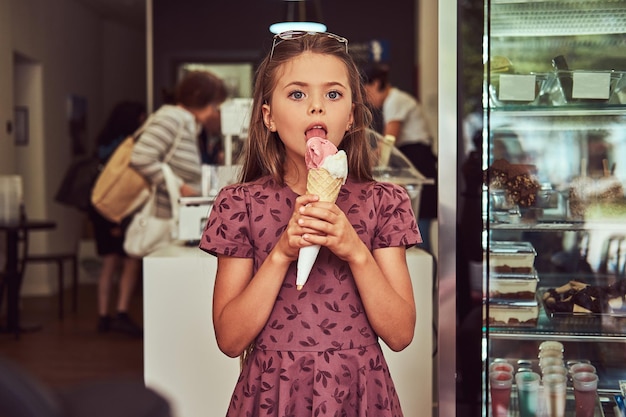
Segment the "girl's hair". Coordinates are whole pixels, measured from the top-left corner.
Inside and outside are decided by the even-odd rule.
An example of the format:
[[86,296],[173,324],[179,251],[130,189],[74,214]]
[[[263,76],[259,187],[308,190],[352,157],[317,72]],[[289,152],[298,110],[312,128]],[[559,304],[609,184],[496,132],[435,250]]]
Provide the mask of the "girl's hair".
[[225,84],[222,79],[210,72],[206,71],[189,71],[177,85],[175,93],[175,102],[191,109],[200,109],[212,104],[222,103],[227,98],[228,94]]
[[112,109],[104,126],[97,136],[96,143],[99,146],[106,146],[115,143],[121,137],[125,137],[132,134],[138,129],[146,115],[146,109],[143,103],[132,101],[121,101]]
[[278,184],[284,185],[285,148],[277,133],[269,130],[264,123],[262,109],[264,103],[271,103],[272,94],[277,84],[279,71],[282,65],[308,51],[319,54],[335,56],[344,63],[348,74],[354,108],[354,120],[351,128],[344,136],[339,148],[347,153],[349,176],[358,180],[372,180],[372,151],[365,131],[371,125],[372,115],[365,102],[365,93],[358,69],[351,56],[347,53],[346,44],[324,33],[310,33],[295,39],[277,40],[272,54],[265,57],[256,71],[252,112],[248,136],[241,155],[242,161],[241,182],[248,182],[270,174]]

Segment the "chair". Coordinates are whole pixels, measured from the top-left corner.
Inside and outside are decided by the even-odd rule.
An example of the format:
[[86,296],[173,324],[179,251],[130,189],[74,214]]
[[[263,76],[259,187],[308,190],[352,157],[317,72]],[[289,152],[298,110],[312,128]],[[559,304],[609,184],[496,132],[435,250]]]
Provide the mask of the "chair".
[[57,267],[58,297],[58,316],[61,321],[64,317],[64,294],[65,290],[64,275],[64,266],[66,262],[70,264],[72,275],[72,312],[76,313],[78,305],[78,273],[77,256],[76,251],[72,253],[31,254],[27,255],[24,260],[26,264],[30,263],[35,264],[46,264],[55,263]]
[[19,236],[23,241],[20,262],[20,275],[23,277],[24,272],[28,264],[56,264],[57,268],[58,308],[58,316],[60,320],[64,320],[64,308],[65,302],[64,298],[65,288],[65,264],[69,263],[72,273],[72,312],[76,313],[78,306],[78,260],[77,251],[39,254],[30,253],[29,248],[29,233],[37,229],[29,229],[27,220],[25,214],[22,214],[22,223],[24,227]]

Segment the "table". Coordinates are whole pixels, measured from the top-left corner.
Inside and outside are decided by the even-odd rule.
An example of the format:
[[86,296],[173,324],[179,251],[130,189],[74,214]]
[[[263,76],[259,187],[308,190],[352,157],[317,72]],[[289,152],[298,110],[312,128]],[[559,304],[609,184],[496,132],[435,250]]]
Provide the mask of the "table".
[[5,283],[7,291],[7,324],[4,330],[8,332],[13,332],[18,338],[21,330],[20,323],[19,301],[23,275],[18,267],[19,261],[19,250],[20,230],[27,234],[33,231],[51,230],[56,228],[56,222],[49,220],[27,220],[18,224],[12,225],[0,224],[0,231],[6,232],[6,252]]

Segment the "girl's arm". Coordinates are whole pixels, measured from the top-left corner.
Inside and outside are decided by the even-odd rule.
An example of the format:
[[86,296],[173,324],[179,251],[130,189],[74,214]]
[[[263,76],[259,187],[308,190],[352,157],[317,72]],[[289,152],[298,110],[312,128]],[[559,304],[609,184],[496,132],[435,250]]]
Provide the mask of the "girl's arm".
[[267,322],[291,260],[283,257],[274,251],[272,251],[255,276],[251,278],[253,269],[253,260],[249,258],[238,258],[226,256],[218,256],[218,264],[213,299],[213,321],[217,343],[221,351],[230,357],[238,357],[251,344]]
[[358,251],[354,250],[354,256],[348,261],[354,276],[365,309],[370,323],[375,331],[392,350],[400,351],[407,347],[413,339],[416,320],[416,311],[412,285],[406,261],[406,251],[404,247],[395,247],[376,249],[371,254],[364,244]]
[[[296,216],[292,216],[279,240],[253,277],[253,258],[239,258],[219,255],[213,299],[213,321],[217,342],[221,351],[231,357],[240,356],[262,330],[270,315],[290,264],[297,259],[299,249],[303,244],[301,237],[303,231],[311,231],[298,225]],[[317,201],[318,197],[302,196],[296,199],[296,210],[306,204]]]

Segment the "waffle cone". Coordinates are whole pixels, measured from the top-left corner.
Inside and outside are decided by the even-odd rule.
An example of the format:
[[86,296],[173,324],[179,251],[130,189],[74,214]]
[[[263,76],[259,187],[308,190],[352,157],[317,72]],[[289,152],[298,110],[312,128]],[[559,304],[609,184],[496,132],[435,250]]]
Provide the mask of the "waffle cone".
[[315,194],[320,197],[320,201],[335,202],[338,196],[340,189],[344,182],[344,178],[337,178],[332,176],[326,169],[320,168],[317,168],[308,170],[307,185],[307,194]]
[[[340,189],[344,182],[344,178],[334,178],[326,169],[320,168],[317,168],[308,170],[307,185],[307,194],[315,194],[320,197],[320,201],[335,202],[338,196]],[[301,248],[300,251],[297,266],[297,277],[296,282],[297,290],[301,290],[306,282],[320,249],[319,244]]]

